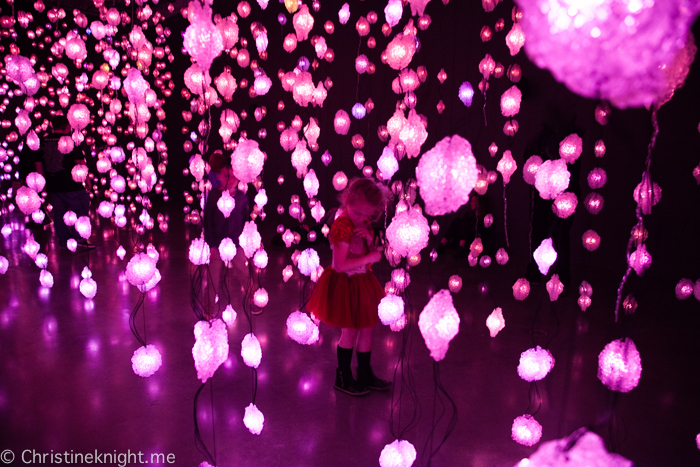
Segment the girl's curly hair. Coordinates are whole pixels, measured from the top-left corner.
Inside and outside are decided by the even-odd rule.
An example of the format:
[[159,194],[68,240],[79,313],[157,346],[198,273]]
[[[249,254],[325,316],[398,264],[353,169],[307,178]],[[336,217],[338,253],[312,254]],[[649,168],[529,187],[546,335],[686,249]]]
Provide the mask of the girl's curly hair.
[[376,213],[373,219],[376,221],[382,214],[387,204],[393,197],[391,191],[384,185],[376,182],[369,178],[362,178],[358,177],[352,179],[345,190],[340,194],[339,199],[343,208],[353,204],[359,199],[362,199],[370,205],[375,207]]

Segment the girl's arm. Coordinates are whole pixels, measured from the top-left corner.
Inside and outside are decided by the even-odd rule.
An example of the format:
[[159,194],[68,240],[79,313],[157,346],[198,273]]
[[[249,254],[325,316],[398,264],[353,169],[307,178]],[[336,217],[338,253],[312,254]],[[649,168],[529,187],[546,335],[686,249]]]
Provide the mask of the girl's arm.
[[366,255],[361,257],[348,259],[349,243],[345,242],[336,242],[333,246],[333,254],[332,267],[336,272],[341,273],[357,269],[366,265],[377,262],[381,259],[381,253],[377,251],[373,251]]

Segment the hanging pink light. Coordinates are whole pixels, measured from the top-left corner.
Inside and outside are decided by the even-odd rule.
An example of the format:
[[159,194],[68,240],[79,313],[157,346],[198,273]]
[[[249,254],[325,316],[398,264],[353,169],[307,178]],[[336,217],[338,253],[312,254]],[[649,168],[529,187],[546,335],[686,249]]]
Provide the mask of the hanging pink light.
[[189,16],[190,23],[185,32],[183,41],[183,45],[188,54],[198,63],[205,73],[209,70],[214,59],[221,54],[224,49],[224,39],[220,30],[212,23],[212,8],[208,3],[191,2],[189,8]]
[[534,454],[520,462],[516,467],[544,467],[548,466],[571,467],[588,467],[594,465],[598,467],[632,467],[633,463],[618,454],[611,454],[607,452],[603,439],[593,432],[587,431],[578,437],[576,433],[564,438],[543,443]]
[[652,262],[652,258],[650,254],[647,250],[645,244],[640,244],[635,251],[630,254],[628,258],[628,263],[630,267],[634,269],[638,276],[641,276],[650,266]]
[[564,284],[560,280],[558,274],[553,274],[549,281],[546,284],[546,289],[549,295],[551,303],[552,302],[556,301],[564,290]]
[[494,72],[496,65],[493,59],[490,54],[486,54],[484,58],[479,64],[479,70],[482,75],[484,80],[487,81],[492,73]]
[[449,342],[456,336],[459,330],[460,318],[453,304],[452,297],[448,289],[442,289],[431,297],[429,302],[420,314],[418,324],[422,335],[430,352],[431,357],[437,362],[444,359],[449,346]]
[[54,284],[54,280],[53,276],[48,270],[44,269],[42,269],[40,273],[40,278],[39,276],[40,283],[43,287],[48,288],[52,288]]
[[17,206],[25,215],[30,215],[41,207],[41,199],[35,190],[31,188],[22,186],[18,189],[15,198]]
[[297,37],[297,41],[303,41],[308,39],[308,35],[312,28],[314,24],[314,20],[313,16],[309,13],[308,5],[302,4],[297,12],[293,17],[293,24]]
[[416,50],[415,36],[409,32],[409,33],[404,32],[396,35],[392,41],[387,45],[387,49],[385,51],[387,64],[392,68],[396,70],[400,70],[407,67],[410,63]]
[[397,268],[391,272],[391,282],[398,292],[402,292],[410,283],[410,275],[405,269],[401,268]]
[[693,281],[685,278],[679,281],[675,288],[675,293],[678,300],[684,300],[688,298],[693,295],[694,285]]
[[566,166],[566,162],[562,159],[545,161],[538,169],[535,178],[535,187],[543,199],[554,199],[568,188],[570,179],[570,174]]
[[86,277],[81,280],[79,285],[79,289],[82,295],[87,298],[91,299],[95,297],[97,290],[97,285],[95,281],[90,277]]
[[519,376],[524,380],[530,382],[542,380],[553,368],[555,361],[550,351],[538,347],[529,349],[521,353],[519,365],[517,369]]
[[514,85],[504,92],[501,97],[501,111],[502,115],[506,117],[510,117],[514,116],[519,113],[521,103],[522,99],[522,92]]
[[587,175],[587,180],[588,184],[591,189],[599,189],[603,187],[606,183],[607,179],[607,175],[605,170],[601,168],[595,168]]
[[461,277],[458,275],[452,275],[448,280],[448,286],[449,290],[453,293],[457,293],[461,290],[463,283]]
[[201,265],[209,264],[210,258],[210,248],[203,238],[195,238],[191,243],[189,249],[189,259],[193,264],[198,266]]
[[7,271],[9,267],[9,262],[7,258],[1,255],[0,256],[0,274],[5,274]]
[[286,322],[287,333],[291,339],[300,344],[305,345],[310,345],[314,343],[318,340],[318,328],[306,313],[302,313],[297,310],[289,315]]
[[84,239],[88,239],[92,233],[90,217],[86,216],[81,216],[77,218],[75,224],[75,228],[79,235]]
[[476,184],[478,173],[470,142],[457,134],[450,137],[446,137],[437,143],[435,147],[423,154],[416,169],[416,177],[421,196],[425,202],[426,213],[432,216],[436,216],[454,212],[468,202],[470,193]]
[[527,159],[523,168],[523,177],[526,183],[530,185],[535,185],[536,175],[538,170],[543,163],[542,158],[536,155],[534,155]]
[[573,133],[560,142],[559,149],[560,157],[564,160],[569,164],[573,164],[580,156],[582,152],[582,139],[578,134]]
[[387,238],[392,249],[399,255],[403,257],[419,254],[421,250],[427,246],[430,232],[428,221],[418,209],[410,209],[402,213],[395,215],[387,229],[386,234]]
[[384,7],[384,12],[387,24],[392,28],[397,25],[400,21],[402,16],[403,10],[403,5],[401,0],[389,0],[385,8]]
[[504,265],[508,262],[509,258],[508,254],[504,248],[500,248],[495,255],[496,261],[499,265]]
[[[405,440],[401,440],[397,439],[391,443],[385,445],[380,454],[379,463],[381,467],[411,467],[415,461],[417,454],[416,450],[412,444]],[[402,1],[398,0],[399,5]]]
[[405,124],[403,125],[399,134],[399,139],[404,145],[406,153],[409,158],[417,157],[419,155],[422,144],[426,141],[428,134],[426,129],[426,125],[422,118],[416,113],[415,109],[411,109]]
[[593,230],[589,228],[582,236],[582,242],[584,247],[589,251],[593,251],[597,250],[600,245],[601,237]]
[[155,273],[156,269],[156,261],[146,253],[138,253],[130,259],[131,260],[127,263],[126,272],[126,277],[130,284],[138,287],[149,282]]
[[192,349],[192,353],[194,360],[198,378],[204,383],[212,377],[221,364],[225,362],[229,353],[228,334],[225,323],[220,319],[215,319],[210,321],[199,321],[195,324],[194,331],[195,343]]
[[516,22],[510,31],[506,36],[505,40],[510,52],[510,56],[514,56],[518,54],[525,42],[525,35],[520,24]]
[[259,435],[263,429],[264,421],[264,417],[262,413],[255,404],[251,403],[246,407],[243,422],[246,427],[252,434]]
[[259,148],[257,141],[249,139],[241,139],[238,143],[231,157],[234,175],[240,182],[247,183],[253,182],[261,173],[265,160],[265,155]]
[[300,177],[304,176],[307,172],[308,165],[310,164],[312,159],[310,151],[306,148],[306,141],[302,139],[297,144],[291,156],[291,162],[293,166],[297,172],[297,176]]
[[341,109],[336,112],[334,120],[334,128],[337,134],[342,135],[347,135],[350,125],[351,120],[350,120],[349,116],[346,111]]
[[598,377],[604,385],[613,391],[624,392],[628,392],[637,387],[641,376],[642,368],[640,355],[634,343],[630,338],[615,340],[607,344],[598,357]]
[[651,209],[660,201],[662,192],[661,188],[656,183],[652,183],[650,177],[647,172],[644,172],[642,176],[642,181],[636,187],[633,193],[634,200],[635,200],[642,211],[643,214],[648,215],[651,213]]
[[522,445],[527,446],[532,446],[536,444],[540,441],[542,434],[542,427],[530,414],[525,414],[513,420],[512,431],[511,435],[513,440]]
[[582,311],[585,312],[590,306],[592,302],[592,300],[590,296],[586,295],[581,295],[578,300],[577,302]]
[[619,108],[649,106],[665,97],[682,84],[694,54],[685,49],[689,26],[693,21],[700,5],[676,0],[664,2],[634,2],[622,3],[611,0],[578,4],[573,10],[567,2],[545,2],[541,0],[524,0],[518,3],[523,11],[523,29],[528,39],[526,46],[530,58],[541,68],[548,68],[557,80],[564,83],[573,91],[583,96],[609,101]]
[[217,203],[217,207],[222,214],[223,214],[224,218],[228,218],[235,207],[235,200],[230,194],[228,190],[223,190],[221,195]]
[[377,167],[381,172],[383,180],[389,181],[398,170],[399,169],[399,165],[392,148],[387,145],[383,150],[381,155],[377,162]]
[[262,352],[260,344],[258,340],[254,334],[250,333],[245,335],[242,342],[241,355],[245,364],[252,368],[258,368],[262,357]]
[[602,209],[604,205],[604,200],[603,196],[596,192],[591,192],[585,197],[584,202],[586,208],[591,214],[595,215],[599,213]]
[[526,278],[519,278],[512,287],[513,291],[514,298],[521,301],[525,299],[529,295],[530,291],[530,285]]
[[543,240],[536,250],[534,251],[533,256],[542,275],[547,275],[550,267],[557,260],[557,253],[554,248],[552,238],[548,238]]
[[261,237],[257,230],[257,226],[254,221],[247,221],[245,224],[242,232],[239,237],[239,245],[243,250],[246,257],[251,258],[255,252],[261,247]]
[[260,288],[254,292],[253,298],[253,302],[256,306],[260,308],[264,308],[268,304],[269,300],[269,294],[264,288]]
[[379,302],[378,311],[379,317],[383,325],[393,325],[404,313],[404,301],[400,296],[388,294]]
[[303,185],[306,193],[309,198],[313,198],[317,196],[319,190],[320,184],[315,172],[312,168],[304,177]]
[[308,142],[310,147],[315,148],[314,151],[318,150],[317,145],[318,139],[320,135],[320,128],[318,122],[315,118],[311,117],[308,124],[303,128],[304,135]]
[[348,181],[348,177],[346,176],[344,172],[340,171],[334,175],[332,182],[334,187],[337,191],[341,191],[344,190],[347,185]]
[[160,353],[153,344],[147,344],[149,345],[139,347],[134,352],[131,359],[132,365],[132,369],[136,375],[146,378],[151,376],[156,373],[162,364],[162,358]]
[[557,196],[554,201],[552,205],[552,210],[559,218],[565,219],[569,217],[574,214],[578,203],[578,200],[575,194],[570,192],[564,192]]
[[517,164],[513,158],[510,150],[506,150],[497,165],[497,171],[501,173],[503,177],[504,184],[508,184],[510,182],[510,178],[517,168]]
[[496,307],[492,312],[486,319],[486,325],[489,330],[491,338],[494,338],[500,331],[504,329],[505,325],[505,321],[501,307]]
[[298,259],[297,266],[300,272],[305,276],[310,276],[313,272],[317,270],[320,265],[320,259],[317,252],[313,248],[309,248],[302,251]]

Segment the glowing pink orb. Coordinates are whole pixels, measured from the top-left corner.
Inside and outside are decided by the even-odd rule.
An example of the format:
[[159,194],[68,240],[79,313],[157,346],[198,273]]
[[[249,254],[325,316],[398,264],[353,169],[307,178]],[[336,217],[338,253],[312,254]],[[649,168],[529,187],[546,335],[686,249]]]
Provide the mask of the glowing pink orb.
[[265,307],[268,303],[269,299],[269,295],[265,288],[258,288],[254,293],[253,302],[257,307],[261,308]]
[[301,273],[305,276],[310,276],[320,265],[320,259],[317,252],[313,248],[309,248],[303,251],[302,251],[298,259],[297,265]]
[[239,245],[243,250],[246,257],[251,258],[258,249],[262,247],[261,241],[261,237],[257,229],[257,226],[254,221],[249,221],[245,223],[242,233],[239,235]]
[[386,231],[386,236],[392,249],[397,254],[403,257],[417,254],[428,245],[430,230],[427,220],[419,210],[413,208],[395,216],[392,220]]
[[579,436],[578,431],[564,438],[543,443],[534,454],[518,463],[516,467],[541,467],[556,466],[579,467],[632,467],[633,463],[618,454],[611,454],[607,452],[603,439],[595,433],[588,431]]
[[87,277],[82,279],[79,285],[79,289],[82,295],[89,299],[93,299],[96,294],[97,290],[97,285],[95,281],[91,277]]
[[497,252],[495,258],[496,258],[496,262],[500,265],[504,265],[508,262],[509,258],[508,254],[504,248],[500,248]]
[[530,285],[526,278],[519,278],[515,283],[512,288],[513,290],[513,294],[515,299],[521,301],[525,299],[529,295],[530,291]]
[[36,172],[31,172],[33,173],[28,174],[26,178],[26,182],[28,187],[37,192],[41,192],[44,189],[46,182],[45,178],[40,174]]
[[554,201],[552,205],[552,210],[559,218],[565,219],[569,217],[574,214],[578,203],[578,200],[575,194],[570,192],[564,192],[557,196]]
[[542,434],[542,427],[530,414],[525,414],[516,418],[513,422],[511,435],[513,440],[522,445],[527,446],[532,446],[536,444],[540,441]]
[[549,281],[546,284],[546,289],[549,295],[551,303],[557,300],[564,289],[564,284],[560,280],[558,274],[553,274]]
[[603,196],[596,192],[590,192],[584,200],[584,204],[586,208],[591,214],[595,215],[599,213],[602,209],[604,205],[604,200]]
[[409,285],[411,280],[409,274],[404,268],[399,268],[392,271],[391,276],[391,282],[396,289],[396,290],[400,292],[404,290]]
[[380,302],[378,308],[378,315],[383,325],[393,325],[404,313],[404,301],[400,296],[388,294]]
[[504,184],[508,184],[510,182],[510,178],[517,168],[517,164],[513,158],[510,150],[506,150],[497,165],[497,171],[501,173],[503,177]]
[[42,286],[43,287],[48,288],[52,288],[54,284],[54,280],[53,276],[48,270],[44,269],[42,269],[40,273],[40,282]]
[[228,218],[235,207],[235,200],[230,194],[228,190],[223,190],[219,200],[217,200],[217,207],[222,214],[223,214],[224,218]]
[[547,275],[550,267],[557,260],[557,253],[554,248],[552,238],[546,238],[542,242],[534,252],[533,256],[538,266],[539,270],[543,275]]
[[640,244],[636,250],[629,255],[628,259],[628,263],[630,267],[634,269],[637,275],[641,276],[650,266],[652,262],[651,254],[647,250],[645,244]]
[[16,194],[15,199],[17,206],[25,215],[29,215],[39,209],[41,205],[41,199],[36,191],[28,187],[23,186],[18,189]]
[[570,179],[570,174],[566,166],[566,162],[561,158],[556,160],[547,160],[538,168],[535,178],[535,187],[543,199],[554,199],[568,188]]
[[525,35],[519,23],[515,22],[510,32],[506,36],[505,40],[510,52],[510,55],[513,56],[517,55],[525,42]]
[[[416,450],[412,444],[405,440],[401,440],[397,439],[391,443],[384,446],[380,454],[379,463],[381,467],[411,467],[415,461],[417,454]],[[400,0],[397,3],[401,4]]]
[[264,165],[265,157],[264,153],[260,150],[257,141],[248,139],[242,139],[237,145],[231,157],[233,171],[236,178],[243,183],[252,183],[260,174]]
[[468,202],[470,193],[476,184],[478,176],[475,159],[469,141],[458,135],[450,137],[445,137],[421,157],[416,170],[416,177],[421,196],[425,202],[426,213],[433,216],[443,215],[455,211]]
[[578,304],[582,311],[585,312],[590,306],[592,302],[592,299],[587,295],[581,295],[578,300]]
[[426,141],[428,134],[426,128],[426,124],[420,116],[416,113],[415,109],[411,109],[405,124],[404,124],[399,133],[399,138],[404,146],[406,154],[409,158],[413,158],[419,155],[422,144]]
[[593,230],[589,228],[582,236],[582,242],[584,247],[589,251],[595,251],[600,245],[601,237]]
[[501,307],[496,307],[492,312],[486,319],[486,325],[489,330],[491,338],[494,338],[500,331],[504,329],[505,325],[505,321]]
[[236,253],[236,246],[232,239],[226,236],[220,243],[218,248],[221,260],[225,262],[231,261],[235,257]]
[[653,206],[654,206],[660,202],[662,191],[658,184],[652,183],[646,171],[642,177],[642,182],[637,185],[633,193],[633,197],[645,215],[649,215]]
[[230,304],[228,304],[222,313],[222,319],[226,324],[227,326],[231,327],[234,323],[237,317],[237,313],[236,312]]
[[194,360],[198,378],[204,383],[213,376],[218,368],[228,357],[229,349],[228,338],[228,334],[225,323],[220,319],[215,319],[210,321],[198,321],[194,328],[195,343],[192,349],[192,353]]
[[453,293],[457,293],[461,290],[463,283],[461,277],[457,275],[453,275],[449,278],[448,282],[448,286],[449,290]]
[[126,272],[126,277],[129,283],[135,286],[140,286],[149,282],[155,273],[156,269],[156,262],[147,253],[138,253],[130,259],[131,260],[127,263]]
[[81,130],[86,127],[90,122],[90,112],[85,104],[73,104],[69,109],[66,116],[69,121],[71,128],[75,130]]
[[300,344],[304,345],[308,345],[312,344],[318,340],[318,328],[307,314],[296,311],[289,315],[286,322],[287,333],[291,339]]
[[220,30],[212,23],[212,8],[207,4],[196,3],[190,4],[189,13],[190,24],[187,28],[184,35],[183,45],[188,54],[198,63],[205,72],[209,70],[213,61],[224,50],[224,40]]
[[193,264],[198,266],[200,265],[209,264],[210,258],[210,248],[203,238],[195,238],[191,243],[189,249],[189,259]]
[[9,263],[8,259],[4,256],[0,256],[0,274],[5,274],[7,271],[9,267]]
[[338,135],[347,135],[350,125],[351,121],[349,116],[346,111],[341,109],[336,112],[334,119],[334,129]]
[[628,392],[635,388],[638,384],[641,376],[642,368],[640,355],[635,345],[630,338],[615,340],[606,345],[598,358],[598,377],[605,386],[614,391],[624,392]]
[[162,364],[162,358],[160,353],[153,344],[148,344],[148,345],[140,347],[134,351],[131,359],[132,365],[132,369],[136,375],[146,378],[156,373]]
[[387,64],[392,68],[396,70],[400,70],[407,67],[410,63],[416,50],[415,36],[412,34],[399,33],[394,38],[387,46],[385,51]]
[[418,324],[421,332],[431,356],[436,362],[444,359],[449,346],[449,342],[456,336],[459,330],[460,318],[453,304],[452,297],[448,289],[442,289],[431,297],[429,302],[420,314]]
[[693,281],[685,278],[679,281],[675,288],[675,293],[678,300],[684,300],[688,298],[693,295],[694,285]]
[[517,370],[520,377],[524,380],[530,382],[542,380],[553,368],[555,361],[551,353],[547,350],[537,346],[538,347],[529,349],[521,354],[519,365]]
[[264,417],[262,413],[255,404],[251,403],[246,407],[243,422],[246,427],[252,434],[259,435],[263,429],[264,421]]
[[383,150],[381,155],[377,162],[377,167],[381,172],[383,180],[388,181],[392,178],[394,174],[398,171],[399,167],[398,161],[395,156],[392,147],[386,146]]
[[607,180],[607,175],[605,170],[601,168],[594,168],[589,173],[587,177],[587,181],[590,188],[595,190],[602,188],[606,184]]
[[501,97],[501,111],[502,115],[506,117],[510,117],[514,116],[519,113],[521,103],[522,99],[522,94],[518,87],[514,85],[504,92]]
[[88,239],[91,234],[91,222],[89,216],[81,216],[77,218],[74,226],[79,235],[84,239]]
[[254,334],[250,333],[245,335],[242,342],[241,355],[245,364],[252,368],[258,368],[262,357],[262,352],[260,344],[258,340]]
[[303,184],[307,197],[312,198],[317,197],[320,185],[320,184],[315,172],[312,168],[304,177]]

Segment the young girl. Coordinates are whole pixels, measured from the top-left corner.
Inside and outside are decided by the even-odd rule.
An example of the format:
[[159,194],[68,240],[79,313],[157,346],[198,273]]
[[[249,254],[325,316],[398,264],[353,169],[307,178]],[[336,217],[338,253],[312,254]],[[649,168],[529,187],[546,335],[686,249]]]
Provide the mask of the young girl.
[[[370,265],[380,260],[382,255],[375,245],[370,223],[379,219],[384,210],[390,194],[387,189],[369,179],[353,179],[342,195],[340,212],[331,228],[329,237],[333,253],[332,266],[325,269],[308,302],[307,309],[327,325],[341,328],[341,336],[337,349],[338,366],[336,374],[335,389],[356,396],[368,394],[368,389],[379,390],[388,390],[392,384],[375,376],[370,365],[372,331],[378,320],[378,304],[385,294],[382,287],[371,271]],[[357,381],[353,378],[351,370],[353,347],[356,347],[358,364]]]

